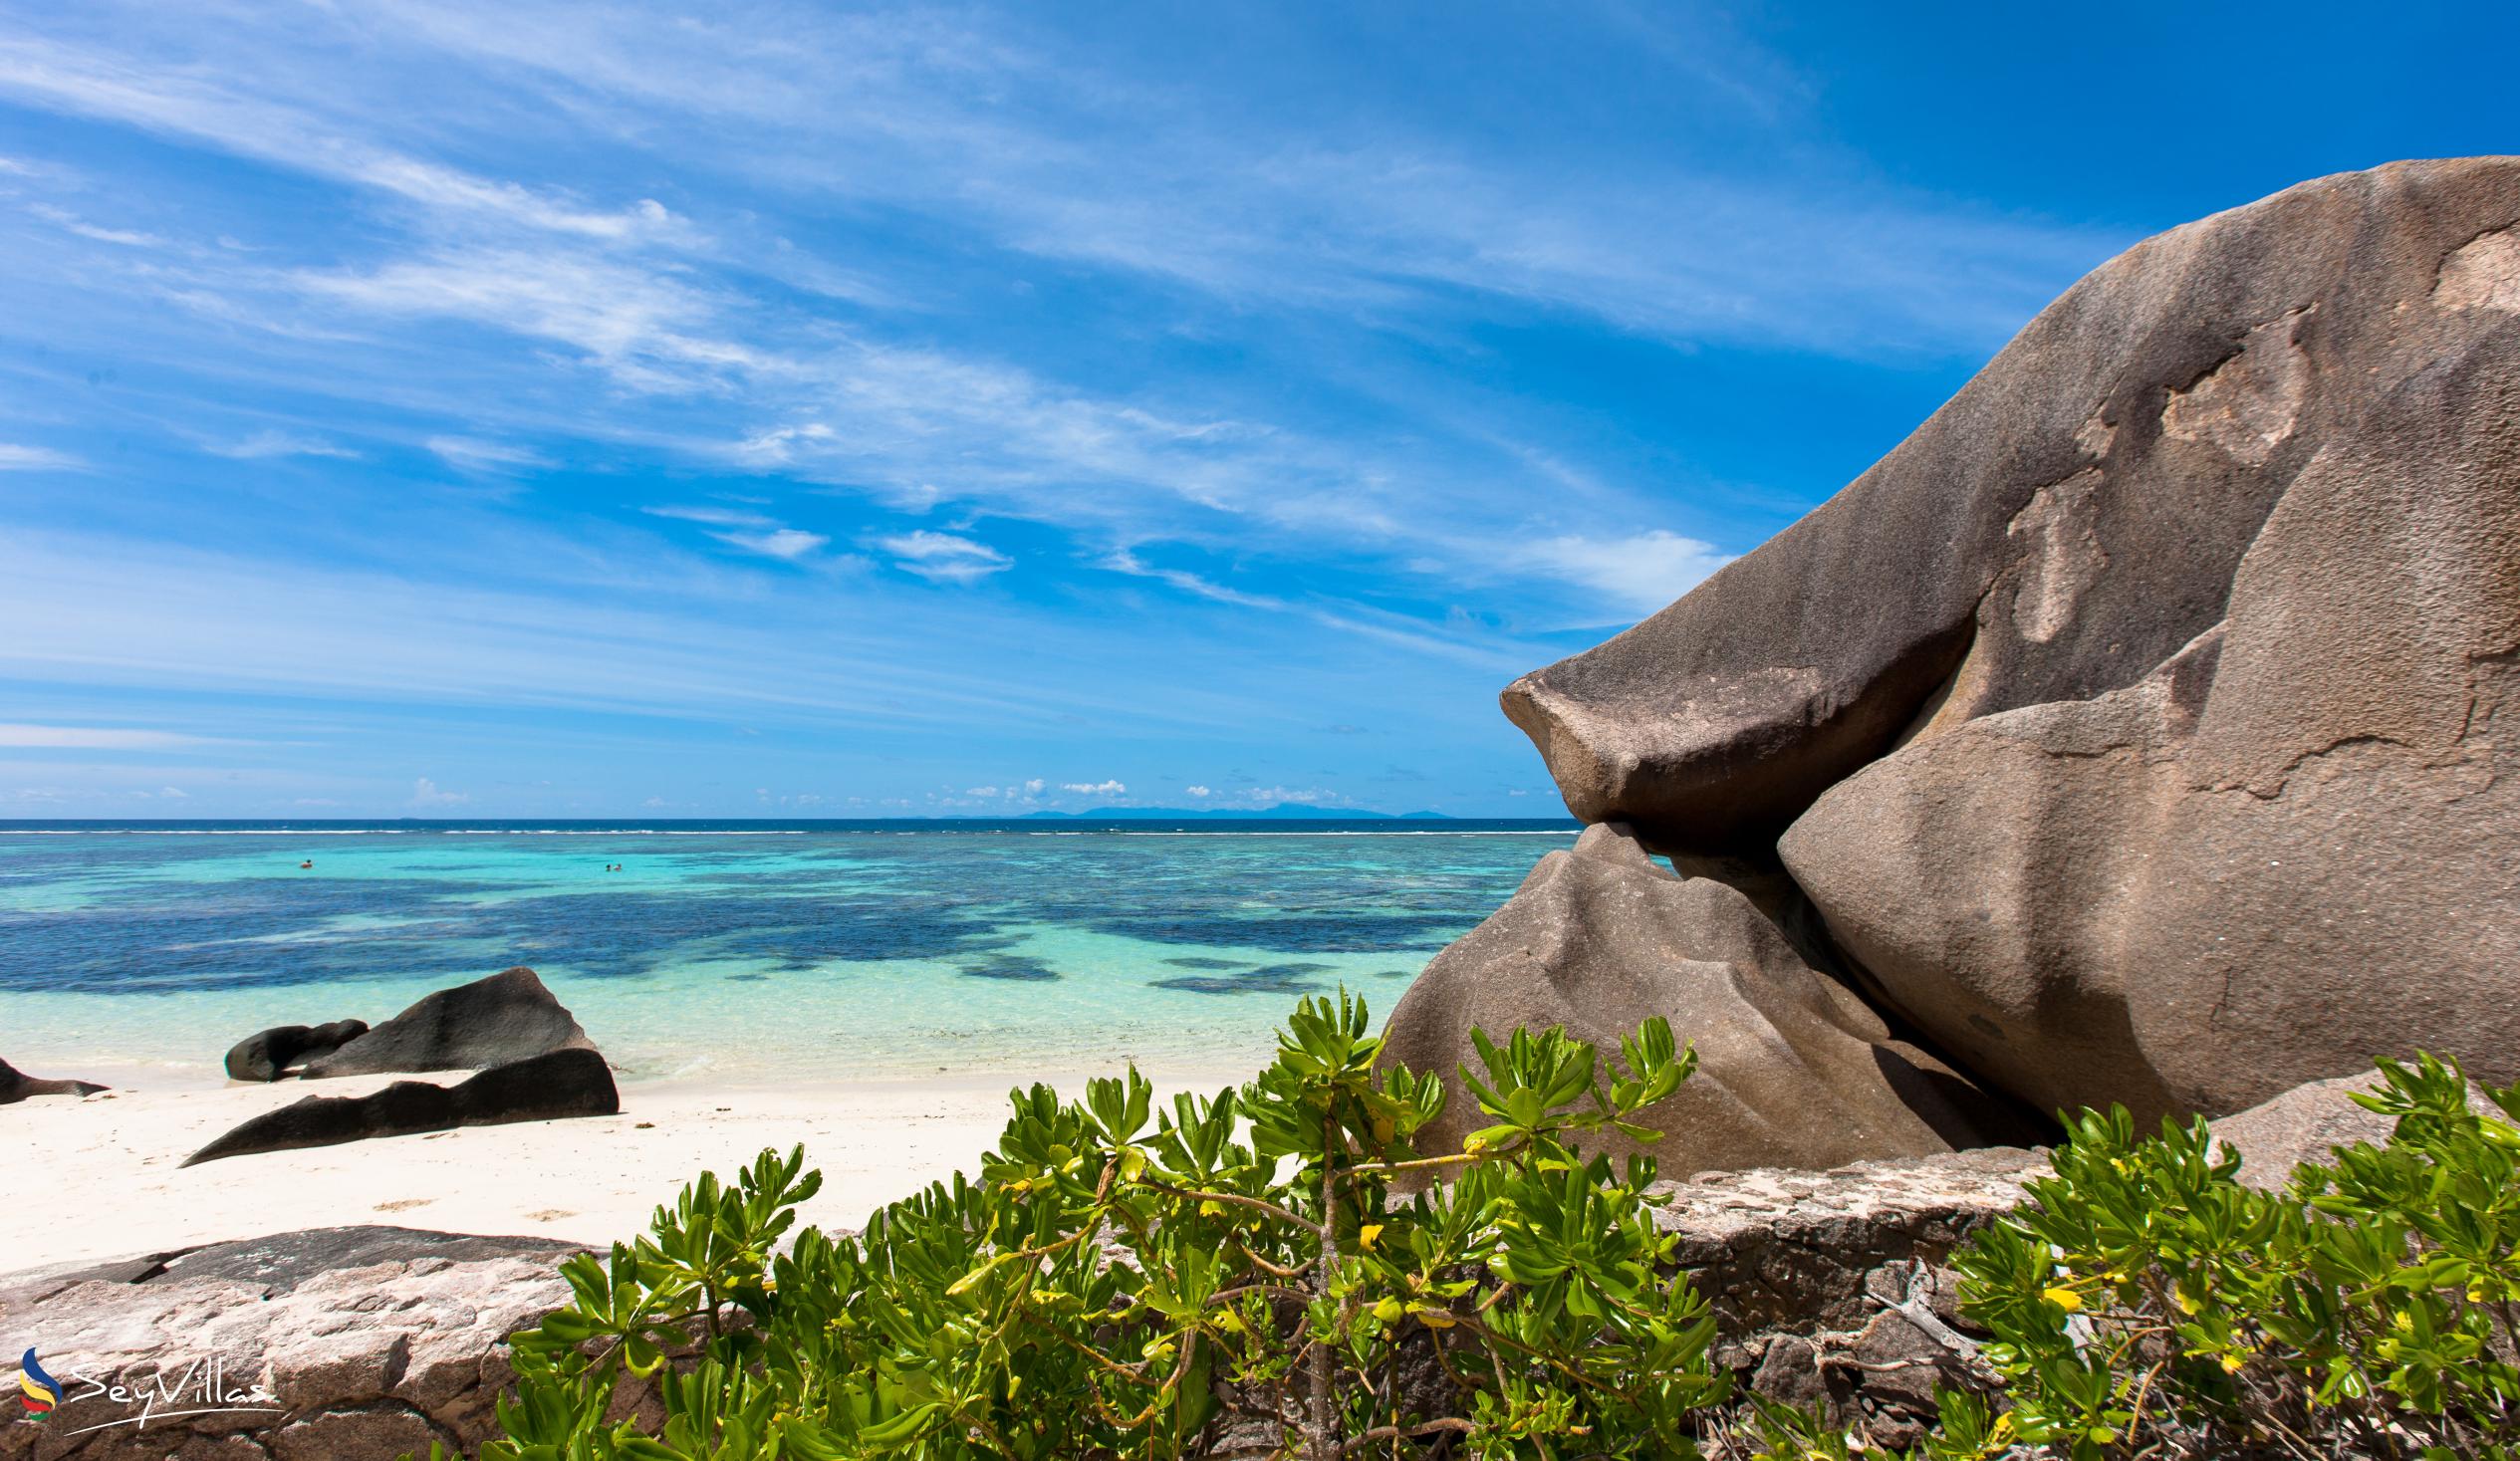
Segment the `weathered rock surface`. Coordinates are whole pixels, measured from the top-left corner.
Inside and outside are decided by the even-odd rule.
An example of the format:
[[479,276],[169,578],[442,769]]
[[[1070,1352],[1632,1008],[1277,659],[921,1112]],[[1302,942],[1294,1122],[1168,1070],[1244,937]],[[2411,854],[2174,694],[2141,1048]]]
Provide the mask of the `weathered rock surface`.
[[1503,698],[1585,820],[1621,819],[1689,867],[1783,869],[1824,925],[1867,993],[1958,1068],[2044,1110],[2124,1101],[2144,1121],[2173,1110],[2224,1113],[2423,1046],[2499,1083],[2520,1078],[2520,743],[2506,723],[2520,657],[2520,158],[2405,163],[2318,180],[2145,241],[2077,283],[1899,448],[1800,523],[1625,635],[1519,680]]
[[1765,844],[1824,790],[1887,750],[1904,731],[2127,687],[2221,619],[2234,573],[2288,485],[2316,455],[2356,439],[2435,456],[2438,422],[2411,419],[2384,443],[2363,412],[2431,365],[2508,352],[2492,342],[2520,306],[2509,228],[2520,219],[2520,160],[2404,163],[2316,181],[2143,242],[2077,283],[1896,450],[1785,533],[1625,634],[1518,680],[1503,696],[1507,713],[1535,739],[1579,818],[1634,822],[1657,845]]
[[530,968],[520,966],[466,985],[432,993],[399,1014],[329,1054],[306,1062],[305,1078],[485,1068],[512,1063],[564,1049],[594,1049],[585,1032]]
[[[115,1272],[0,1278],[0,1332],[25,1338],[66,1387],[67,1401],[54,1414],[26,1423],[14,1389],[0,1400],[0,1457],[113,1461],[207,1457],[254,1461],[386,1461],[439,1440],[468,1454],[495,1433],[494,1400],[510,1379],[504,1338],[569,1301],[555,1264],[572,1246],[532,1238],[470,1238],[386,1228],[322,1230],[133,1261]],[[80,1376],[140,1391],[158,1382],[195,1395],[215,1370],[218,1393],[238,1397],[218,1414],[170,1415],[204,1407],[198,1399],[161,1400],[145,1426],[124,1423],[74,1436],[85,1427],[136,1420],[141,1408],[94,1391]]]
[[315,1027],[301,1026],[274,1027],[247,1038],[229,1051],[223,1064],[230,1080],[267,1083],[279,1081],[291,1068],[327,1055],[370,1031],[366,1022],[353,1019]]
[[[2329,1160],[2335,1148],[2358,1144],[2385,1145],[2394,1133],[2395,1120],[2355,1103],[2354,1096],[2376,1094],[2386,1086],[2376,1073],[2308,1083],[2249,1109],[2209,1121],[2215,1144],[2240,1155],[2242,1164],[2237,1178],[2242,1184],[2267,1190],[2283,1187],[2299,1165]],[[2507,1123],[2511,1118],[2488,1098],[2471,1088],[2468,1106],[2479,1115]]]
[[0,1104],[16,1103],[32,1096],[62,1095],[82,1096],[108,1090],[103,1086],[82,1081],[63,1079],[39,1079],[26,1076],[4,1061],[0,1061]]
[[[1405,994],[1389,1020],[1386,1060],[1441,1074],[1456,1088],[1441,1119],[1423,1135],[1429,1146],[1449,1150],[1485,1120],[1456,1077],[1459,1065],[1476,1063],[1469,1031],[1480,1027],[1501,1040],[1517,1028],[1562,1027],[1615,1056],[1621,1038],[1656,1014],[1698,1049],[1700,1068],[1649,1119],[1666,1137],[1649,1148],[1666,1173],[1776,1165],[1827,1167],[1862,1157],[1916,1155],[2025,1137],[2029,1127],[1921,1050],[1903,1042],[1854,992],[1812,969],[1743,892],[1711,878],[1681,878],[1652,860],[1624,828],[1590,828],[1573,849],[1546,856],[1505,907],[1437,957]],[[1615,1136],[1609,1150],[1638,1149]]]
[[186,1158],[185,1167],[233,1156],[479,1125],[615,1114],[620,1110],[619,1094],[606,1061],[592,1049],[566,1049],[489,1069],[451,1088],[419,1082],[398,1082],[360,1097],[311,1096],[245,1121]]
[[1720,1329],[1714,1360],[1760,1394],[1797,1404],[1826,1401],[1841,1424],[1860,1426],[1877,1445],[1909,1446],[1934,1415],[1935,1383],[1956,1384],[1966,1371],[1965,1344],[1984,1338],[1961,1322],[1948,1256],[1980,1228],[2026,1201],[2025,1182],[2050,1174],[2043,1152],[1993,1146],[1963,1153],[1852,1164],[1832,1171],[1766,1170],[1709,1173],[1652,1189],[1673,1199],[1654,1219],[1676,1242],[1674,1258],[1713,1305]]

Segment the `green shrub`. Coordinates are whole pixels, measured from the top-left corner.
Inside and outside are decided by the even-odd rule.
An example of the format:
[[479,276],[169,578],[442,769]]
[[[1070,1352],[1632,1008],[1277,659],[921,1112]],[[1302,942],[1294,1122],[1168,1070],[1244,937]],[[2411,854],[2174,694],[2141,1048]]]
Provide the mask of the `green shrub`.
[[[705,1175],[637,1243],[564,1265],[576,1302],[513,1341],[519,1387],[484,1461],[608,1461],[617,1458],[913,1458],[1468,1456],[1551,1460],[1698,1454],[1700,1441],[1754,1461],[1845,1461],[1876,1456],[1824,1411],[1733,1399],[1707,1357],[1715,1323],[1650,1221],[1651,1161],[1582,1157],[1571,1138],[1610,1127],[1651,1141],[1630,1118],[1671,1095],[1695,1066],[1658,1020],[1623,1044],[1623,1072],[1559,1031],[1476,1044],[1484,1074],[1464,1073],[1489,1124],[1455,1157],[1418,1158],[1407,1139],[1443,1108],[1440,1083],[1405,1071],[1379,1072],[1363,1003],[1305,1001],[1256,1082],[1159,1111],[1139,1077],[1092,1083],[1082,1103],[1026,1092],[976,1184],[959,1177],[877,1213],[859,1239],[790,1229],[820,1177],[767,1151],[731,1188]],[[1913,1453],[1923,1461],[2234,1457],[2520,1458],[2520,1127],[2470,1111],[2464,1074],[2427,1057],[2381,1064],[2385,1087],[2360,1102],[2397,1119],[2391,1141],[2303,1167],[2280,1192],[2244,1188],[2200,1119],[2140,1139],[2125,1109],[2076,1116],[2030,1202],[1954,1254],[1963,1317],[1989,1338],[1970,1358],[1976,1392],[1940,1391],[1941,1421]],[[626,1373],[655,1382],[662,1425],[607,1420]],[[2520,1113],[2517,1088],[2483,1090],[2504,1114]]]
[[[1693,1455],[1697,1413],[1729,1392],[1706,1358],[1715,1321],[1669,1258],[1643,1195],[1653,1164],[1579,1155],[1571,1138],[1610,1127],[1652,1141],[1631,1117],[1670,1096],[1695,1066],[1657,1019],[1623,1044],[1623,1071],[1604,1071],[1592,1047],[1557,1032],[1475,1043],[1485,1072],[1470,1087],[1489,1121],[1458,1156],[1419,1158],[1407,1142],[1445,1103],[1437,1079],[1382,1070],[1364,1003],[1305,1001],[1254,1083],[1157,1110],[1141,1078],[1093,1081],[1082,1103],[1041,1088],[1014,1094],[1014,1115],[973,1183],[960,1177],[879,1212],[858,1239],[804,1229],[777,1252],[820,1177],[767,1151],[732,1187],[703,1176],[637,1243],[564,1265],[576,1302],[513,1339],[519,1394],[498,1412],[508,1438],[483,1450],[494,1461],[624,1458],[1012,1458],[1453,1454],[1487,1458]],[[652,1432],[605,1418],[626,1372],[655,1381],[665,1419]]]
[[[2519,1437],[2520,1372],[2513,1367],[2520,1237],[2520,1128],[2470,1111],[2467,1081],[2457,1069],[2423,1056],[2412,1065],[2382,1061],[2383,1089],[2358,1102],[2398,1119],[2387,1146],[2356,1145],[2298,1171],[2283,1191],[2260,1192],[2237,1183],[2238,1157],[2212,1149],[2204,1122],[2164,1121],[2159,1135],[2139,1141],[2124,1108],[2072,1119],[2051,1178],[2030,1183],[2033,1201],[1957,1254],[1962,1313],[1995,1336],[1984,1354],[2006,1383],[2010,1433],[2081,1461],[2142,1455],[2510,1456]],[[2520,1112],[2520,1087],[2484,1091],[2504,1113]]]

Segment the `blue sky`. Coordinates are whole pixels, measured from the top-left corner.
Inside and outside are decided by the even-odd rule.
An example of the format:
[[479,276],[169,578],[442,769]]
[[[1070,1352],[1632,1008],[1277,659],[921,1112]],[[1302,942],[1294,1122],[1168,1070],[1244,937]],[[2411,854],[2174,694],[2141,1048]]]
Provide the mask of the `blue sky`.
[[2511,8],[2145,7],[2077,15],[2055,7],[1149,5],[905,8],[345,4],[10,4],[0,29],[0,817],[874,816],[1296,801],[1470,815],[1556,814],[1555,793],[1493,696],[1510,677],[1621,628],[1776,532],[1898,441],[2051,296],[2139,236],[2333,170],[2516,145]]

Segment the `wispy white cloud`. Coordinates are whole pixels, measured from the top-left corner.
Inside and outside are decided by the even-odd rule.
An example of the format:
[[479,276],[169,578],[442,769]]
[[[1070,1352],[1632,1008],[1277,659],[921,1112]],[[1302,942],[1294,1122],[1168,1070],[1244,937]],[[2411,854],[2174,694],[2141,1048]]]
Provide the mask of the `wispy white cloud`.
[[149,248],[164,246],[166,240],[145,232],[110,228],[90,223],[70,211],[51,204],[39,203],[29,205],[29,211],[82,238],[128,247]]
[[45,447],[0,442],[0,471],[25,470],[83,470],[87,464],[83,459],[73,454]]
[[1013,567],[1011,557],[985,544],[964,537],[927,530],[918,530],[877,538],[873,546],[892,557],[897,568],[931,581],[967,584]]
[[299,456],[359,460],[362,454],[354,449],[324,438],[267,428],[235,441],[205,443],[205,449],[216,455],[243,460],[253,460]]
[[1657,610],[1703,581],[1733,558],[1703,542],[1658,529],[1622,538],[1552,537],[1529,544],[1519,555],[1529,567],[1596,592],[1611,605],[1638,615]]
[[718,532],[709,536],[749,553],[791,562],[799,560],[829,545],[828,536],[782,526],[767,532]]
[[1061,791],[1084,796],[1110,797],[1126,795],[1128,790],[1125,784],[1116,779],[1111,779],[1098,783],[1078,783],[1062,784]]
[[408,805],[417,809],[440,809],[467,804],[472,800],[468,793],[443,790],[429,777],[421,777],[415,780]]
[[215,744],[212,739],[190,734],[134,728],[18,724],[0,724],[0,748],[86,749],[109,750],[159,750]]
[[434,435],[424,441],[427,449],[450,464],[467,471],[486,472],[507,472],[546,466],[551,463],[541,453],[514,444],[456,435]]
[[645,198],[618,210],[585,209],[561,193],[486,178],[417,157],[357,133],[348,123],[358,111],[355,97],[304,98],[312,107],[275,100],[277,74],[264,74],[260,92],[227,86],[214,70],[150,64],[132,56],[22,35],[0,36],[0,88],[63,110],[202,141],[242,155],[374,188],[422,206],[494,218],[507,223],[600,239],[676,235],[688,227],[661,204]]
[[1143,562],[1131,549],[1114,549],[1100,560],[1100,566],[1114,572],[1130,576],[1155,579],[1179,590],[1210,601],[1247,608],[1283,610],[1293,608],[1286,600],[1273,596],[1253,594],[1228,588],[1186,571],[1151,566]]
[[712,506],[669,506],[642,507],[640,511],[651,516],[727,528],[769,528],[777,526],[776,520],[757,512]]

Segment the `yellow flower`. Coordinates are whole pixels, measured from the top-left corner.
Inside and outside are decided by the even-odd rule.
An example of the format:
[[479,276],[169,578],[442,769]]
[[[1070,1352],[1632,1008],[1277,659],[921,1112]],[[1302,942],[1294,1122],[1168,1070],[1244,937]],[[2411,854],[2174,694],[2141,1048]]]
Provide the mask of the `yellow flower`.
[[2237,1352],[2227,1352],[2220,1356],[2219,1362],[2222,1368],[2228,1373],[2235,1373],[2245,1365],[2245,1356]]
[[1360,1227],[1361,1247],[1370,1251],[1376,1248],[1378,1239],[1385,1229],[1385,1224],[1367,1224]]
[[2046,1288],[2042,1293],[2042,1298],[2069,1313],[2077,1312],[2083,1308],[2083,1297],[2073,1289],[2059,1286]]

